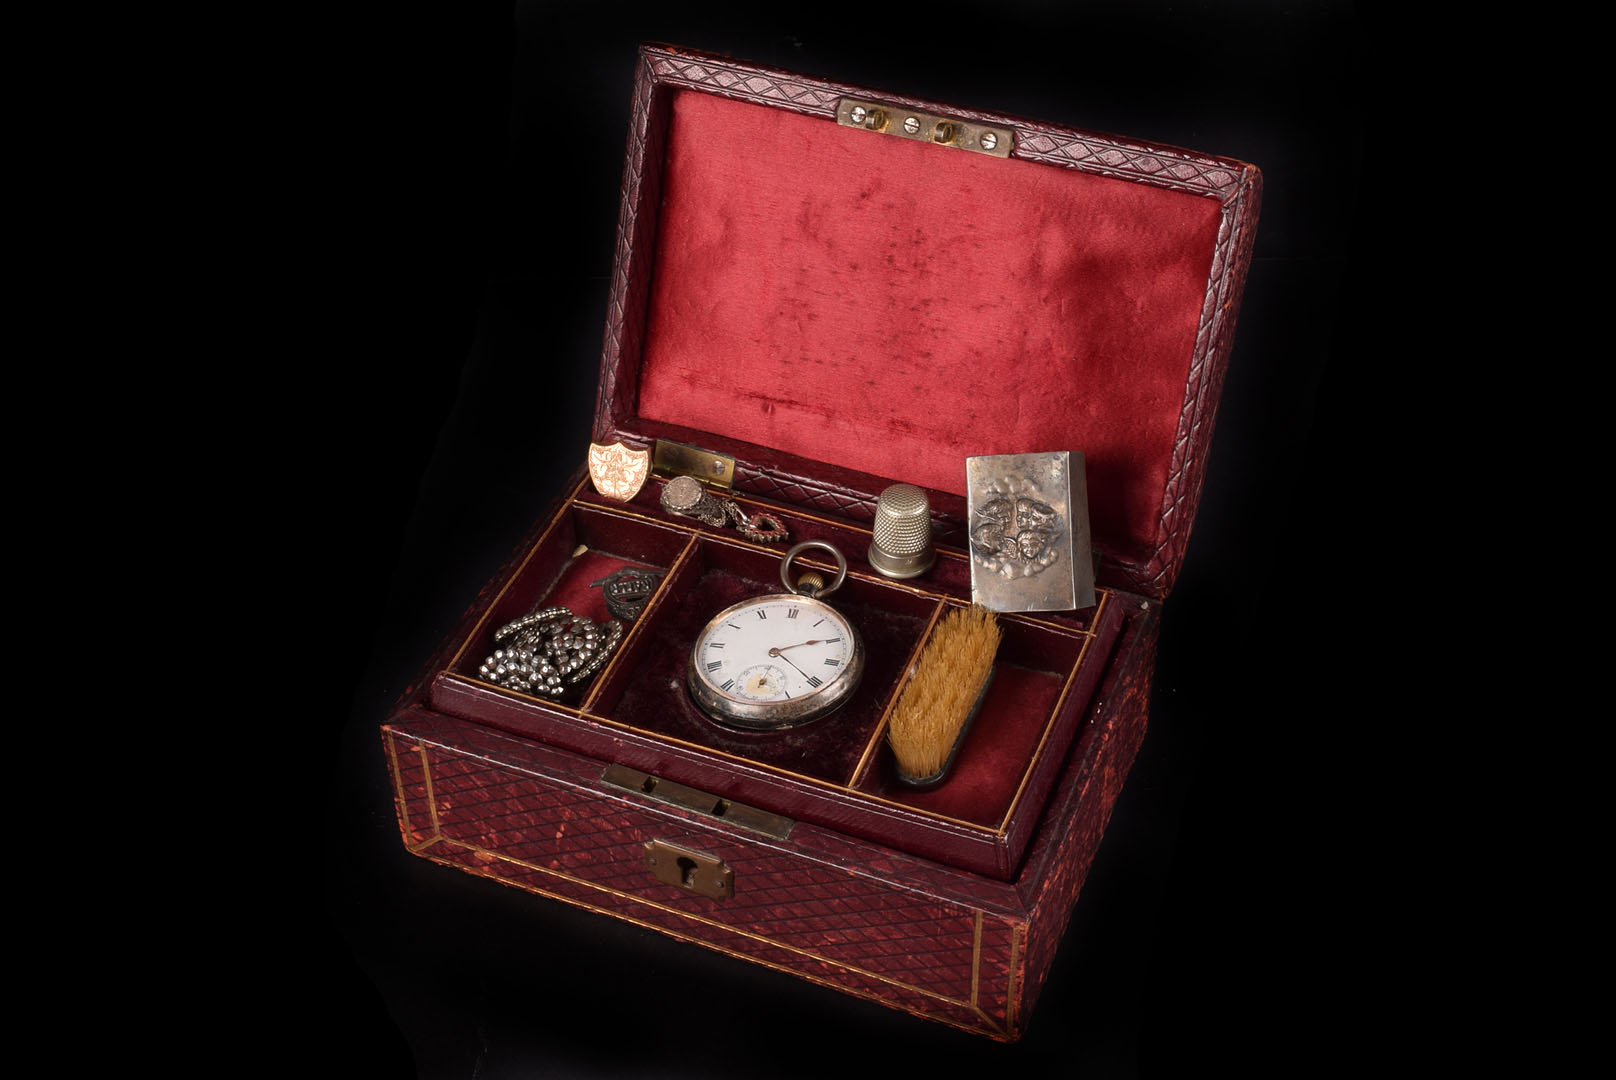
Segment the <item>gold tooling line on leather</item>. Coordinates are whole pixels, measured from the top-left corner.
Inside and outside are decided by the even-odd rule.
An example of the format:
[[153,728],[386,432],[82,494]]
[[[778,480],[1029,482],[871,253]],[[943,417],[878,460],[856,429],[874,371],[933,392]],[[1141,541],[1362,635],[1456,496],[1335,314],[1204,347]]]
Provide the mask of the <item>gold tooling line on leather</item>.
[[[885,975],[753,932],[636,895],[580,878],[461,840],[445,837],[439,851],[454,847],[476,856],[517,866],[713,928],[774,947],[798,956],[962,1008],[974,1008],[973,1001],[956,998]],[[622,918],[661,932],[669,932],[658,924],[644,922],[609,908],[603,908],[561,895],[545,894],[597,913]],[[533,888],[514,879],[491,873],[484,874],[524,889]],[[432,855],[433,859],[462,870],[468,869],[462,864],[443,859],[441,855]],[[749,959],[748,954],[732,952],[715,945],[718,950]],[[979,959],[979,955],[973,952],[973,966]],[[977,975],[973,967],[972,980],[976,981]],[[706,939],[692,939],[708,945]]]
[[979,996],[979,982],[983,924],[983,913],[979,908],[975,913],[973,932],[970,1004],[973,1008],[978,1008]]
[[412,831],[408,806],[408,800],[405,795],[403,781],[398,760],[395,734],[389,730],[385,736],[386,747],[390,763],[401,821],[401,826],[408,845],[408,836]]
[[421,761],[426,797],[434,838],[442,838],[441,826],[436,806],[435,793],[427,747],[424,743],[418,743],[417,748]]
[[1022,924],[1011,923],[1011,936],[1007,986],[1006,1033],[1014,1030],[1017,1017],[1017,1000],[1016,993],[1019,947]]
[[416,740],[415,745],[423,759],[423,777],[425,778],[429,813],[433,826],[433,835],[418,844],[410,844],[408,837],[414,831],[409,810],[409,800],[406,794],[402,771],[399,761],[395,733],[389,729],[386,733],[386,745],[394,780],[394,789],[397,794],[397,801],[406,847],[413,851],[421,851],[443,839],[438,823],[424,744]]

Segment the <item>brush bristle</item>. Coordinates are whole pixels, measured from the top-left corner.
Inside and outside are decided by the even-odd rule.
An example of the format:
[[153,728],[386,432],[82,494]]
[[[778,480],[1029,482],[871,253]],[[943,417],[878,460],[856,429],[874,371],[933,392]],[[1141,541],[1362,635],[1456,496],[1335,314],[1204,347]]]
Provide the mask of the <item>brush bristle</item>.
[[976,605],[952,611],[940,621],[921,656],[891,718],[887,735],[902,774],[912,779],[931,778],[941,770],[991,671],[1001,635],[994,613]]

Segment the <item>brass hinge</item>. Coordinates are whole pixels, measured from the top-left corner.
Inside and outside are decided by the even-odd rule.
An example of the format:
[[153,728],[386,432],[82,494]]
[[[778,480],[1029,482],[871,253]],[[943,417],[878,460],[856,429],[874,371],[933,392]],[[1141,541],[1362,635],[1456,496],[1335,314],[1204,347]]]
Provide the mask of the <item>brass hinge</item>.
[[839,125],[866,130],[1002,158],[1009,157],[1015,140],[1012,130],[1005,127],[981,124],[853,98],[843,98],[837,103],[836,120]]

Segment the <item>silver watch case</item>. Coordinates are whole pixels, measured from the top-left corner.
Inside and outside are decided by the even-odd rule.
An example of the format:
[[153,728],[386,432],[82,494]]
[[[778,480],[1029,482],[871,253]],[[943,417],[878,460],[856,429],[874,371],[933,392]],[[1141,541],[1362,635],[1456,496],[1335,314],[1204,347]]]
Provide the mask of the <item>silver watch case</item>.
[[[778,593],[749,598],[725,608],[703,626],[687,659],[687,686],[693,700],[706,715],[720,725],[752,731],[772,731],[790,729],[819,719],[838,709],[857,689],[864,671],[866,658],[862,637],[850,619],[818,599],[797,593]],[[841,675],[822,690],[807,696],[780,702],[752,702],[737,700],[711,684],[697,659],[701,643],[715,627],[741,611],[764,604],[789,601],[829,613],[847,627],[852,639],[852,648],[849,660]]]

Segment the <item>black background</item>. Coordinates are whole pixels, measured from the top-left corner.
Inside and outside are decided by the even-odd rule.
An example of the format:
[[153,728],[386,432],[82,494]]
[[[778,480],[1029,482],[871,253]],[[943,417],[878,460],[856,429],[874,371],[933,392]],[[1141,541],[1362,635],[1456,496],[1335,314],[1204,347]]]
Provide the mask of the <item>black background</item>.
[[[1337,991],[1358,935],[1346,891],[1353,847],[1336,830],[1344,674],[1353,666],[1330,598],[1367,589],[1343,524],[1354,498],[1348,448],[1374,371],[1370,195],[1363,180],[1390,68],[1383,26],[1344,3],[940,3],[878,16],[855,7],[402,4],[311,49],[332,62],[302,152],[321,228],[306,272],[323,321],[319,344],[284,361],[310,391],[293,425],[311,557],[306,581],[323,629],[300,683],[319,725],[305,764],[324,868],[292,889],[315,928],[288,948],[301,973],[282,1029],[305,1035],[323,1072],[432,1077],[950,1074],[983,1070],[1089,1076],[1180,1075],[1198,1067],[1320,1066],[1348,1052],[1333,1032],[1346,1006]],[[588,440],[614,241],[636,42],[662,40],[843,81],[1240,158],[1264,169],[1264,209],[1199,515],[1184,572],[1166,608],[1150,730],[1023,1042],[1008,1048],[407,856],[397,837],[376,727],[441,636],[581,461]]]

